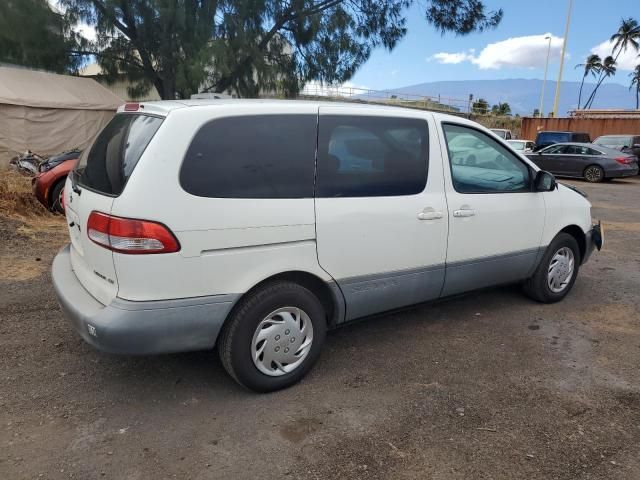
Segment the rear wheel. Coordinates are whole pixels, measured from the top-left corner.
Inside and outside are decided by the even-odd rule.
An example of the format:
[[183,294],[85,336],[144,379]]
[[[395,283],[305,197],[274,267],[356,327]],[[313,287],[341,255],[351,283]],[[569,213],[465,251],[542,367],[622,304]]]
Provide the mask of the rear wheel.
[[247,296],[236,308],[223,329],[218,344],[219,355],[226,370],[237,382],[254,391],[267,392],[282,389],[294,384],[304,377],[314,364],[319,356],[326,333],[326,321],[324,309],[320,301],[312,292],[298,284],[290,282],[277,282],[265,286]]
[[543,303],[553,303],[561,300],[569,293],[576,279],[581,261],[579,246],[574,237],[566,233],[559,233],[548,247],[533,276],[524,283],[524,291],[529,297]]
[[56,184],[53,189],[51,195],[51,199],[50,206],[51,210],[57,213],[64,214],[63,200],[62,199],[64,192],[65,178]]
[[603,168],[597,165],[589,165],[584,171],[583,175],[585,179],[589,182],[594,183],[602,182],[605,178],[605,174]]

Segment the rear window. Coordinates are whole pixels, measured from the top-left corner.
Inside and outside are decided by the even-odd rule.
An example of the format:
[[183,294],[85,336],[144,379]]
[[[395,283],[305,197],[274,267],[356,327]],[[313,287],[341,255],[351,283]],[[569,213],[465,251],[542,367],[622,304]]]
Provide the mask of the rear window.
[[572,134],[572,137],[574,142],[583,143],[590,143],[590,137],[588,134],[584,133],[575,133],[577,134]]
[[191,194],[203,197],[232,198],[298,198],[313,197],[317,115],[302,114],[290,115],[263,115],[230,117],[213,120],[203,126],[196,134],[186,154],[180,173],[180,182],[184,190]]
[[570,141],[570,134],[563,132],[542,132],[537,135],[535,144],[540,145],[557,143],[566,142]]
[[79,185],[106,195],[117,196],[122,192],[127,181],[147,146],[162,123],[163,119],[158,117],[138,114],[117,114],[105,127],[97,137],[90,149],[85,150],[81,156],[75,169],[75,180]]

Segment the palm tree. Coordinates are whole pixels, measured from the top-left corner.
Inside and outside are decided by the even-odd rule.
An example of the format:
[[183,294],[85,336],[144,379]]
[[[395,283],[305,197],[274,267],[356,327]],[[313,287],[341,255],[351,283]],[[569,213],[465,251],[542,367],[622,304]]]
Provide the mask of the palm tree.
[[[621,23],[617,32],[610,37],[610,40],[613,44],[612,55],[614,55],[612,65],[615,65],[621,53],[626,51],[630,46],[637,51],[640,47],[640,24],[632,17],[627,19],[622,19]],[[615,67],[612,73],[605,74],[604,68],[600,71],[600,75],[597,84],[585,105],[587,109],[593,102],[597,90],[604,79],[609,76],[615,74]]]
[[640,65],[637,65],[634,70],[629,76],[633,77],[631,78],[630,91],[635,85],[636,95],[636,109],[640,109]]
[[615,56],[616,63],[621,53],[626,50],[630,46],[637,51],[640,47],[640,26],[636,20],[632,18],[622,19],[619,29],[615,34],[611,36],[610,41],[614,43],[612,52]]
[[582,92],[585,79],[590,74],[595,78],[600,73],[602,66],[601,56],[594,54],[588,56],[585,63],[576,65],[576,68],[584,67],[584,72],[579,92],[578,109],[580,108]]
[[617,69],[615,59],[611,56],[607,56],[602,63],[601,71],[599,80],[589,98],[585,104],[585,108],[590,108],[593,103],[596,93],[598,89],[601,85],[604,80],[609,77],[615,75]]
[[507,116],[511,115],[511,110],[510,105],[506,102],[503,103],[499,102],[499,103],[493,106],[491,112],[493,115]]

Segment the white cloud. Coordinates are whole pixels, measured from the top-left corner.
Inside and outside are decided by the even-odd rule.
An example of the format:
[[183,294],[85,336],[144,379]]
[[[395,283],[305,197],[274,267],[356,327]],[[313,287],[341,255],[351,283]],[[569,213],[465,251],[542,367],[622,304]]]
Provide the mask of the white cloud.
[[442,64],[457,64],[467,61],[477,65],[481,70],[508,68],[512,67],[529,68],[543,67],[546,61],[549,41],[546,37],[551,37],[550,59],[554,60],[559,59],[562,47],[562,38],[547,34],[518,37],[514,37],[485,46],[477,56],[474,49],[464,52],[453,53],[440,52],[428,58]]
[[461,63],[465,61],[471,61],[475,58],[472,54],[464,52],[452,53],[443,52],[439,52],[428,58],[428,61],[434,60],[441,64],[457,64]]
[[75,31],[85,38],[90,41],[96,41],[96,31],[94,27],[83,23],[79,23],[74,27],[74,31]]
[[[617,61],[617,68],[621,70],[633,70],[635,66],[640,64],[640,59],[638,56],[639,51],[635,51],[631,46],[621,53]],[[591,49],[591,53],[599,55],[603,59],[607,56],[612,55],[613,47],[614,43],[608,40],[597,45]]]

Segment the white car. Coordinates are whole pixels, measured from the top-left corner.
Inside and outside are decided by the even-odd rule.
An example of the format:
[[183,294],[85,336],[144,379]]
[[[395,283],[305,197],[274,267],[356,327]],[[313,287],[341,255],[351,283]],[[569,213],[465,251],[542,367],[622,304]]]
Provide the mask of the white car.
[[499,137],[504,140],[510,140],[513,138],[512,133],[509,129],[503,129],[495,128],[490,130]]
[[526,154],[534,151],[535,147],[535,143],[529,140],[508,140],[507,142],[511,147],[511,148],[520,153]]
[[541,302],[559,301],[571,290],[580,266],[603,241],[599,227],[592,225],[589,202],[579,193],[561,185],[478,124],[455,116],[389,107],[291,101],[191,100],[125,104],[84,153],[66,184],[64,199],[71,244],[59,252],[53,264],[53,283],[63,312],[86,341],[103,351],[126,354],[155,354],[217,347],[226,370],[241,384],[256,391],[271,391],[291,385],[303,377],[318,358],[327,329],[355,319],[499,284],[522,282],[527,295]]

